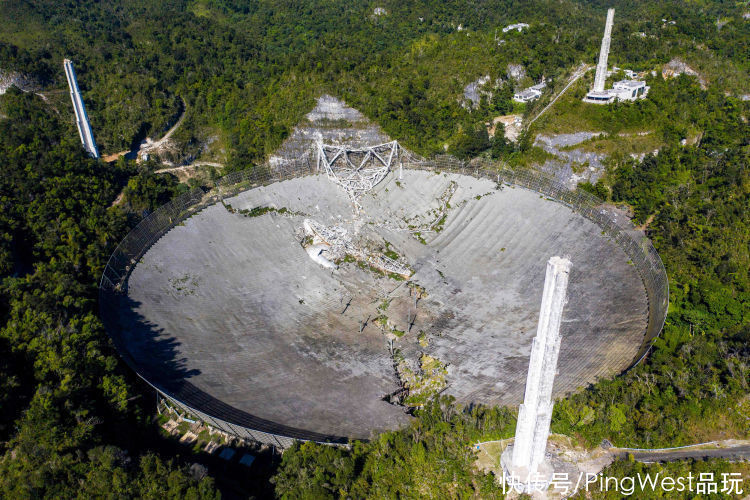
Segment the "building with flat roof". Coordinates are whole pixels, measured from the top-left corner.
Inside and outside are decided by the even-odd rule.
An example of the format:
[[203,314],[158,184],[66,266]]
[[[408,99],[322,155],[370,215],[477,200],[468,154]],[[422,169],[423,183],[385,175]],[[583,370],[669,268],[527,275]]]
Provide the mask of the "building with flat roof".
[[632,101],[637,99],[646,97],[650,88],[647,86],[645,81],[633,80],[621,80],[613,84],[613,88],[608,92],[615,94],[618,100],[628,100]]
[[599,91],[595,91],[591,90],[593,91],[588,92],[583,101],[588,103],[601,104],[608,104],[615,101],[616,96],[607,90]]
[[532,88],[528,88],[517,92],[514,95],[513,100],[517,102],[524,103],[532,101],[537,99],[541,96],[542,92],[539,90]]
[[584,99],[584,102],[599,104],[608,104],[617,101],[633,101],[637,99],[645,98],[650,88],[645,81],[631,80],[621,80],[613,84],[613,88],[604,90],[599,92],[593,91],[589,92]]
[[604,89],[607,75],[607,65],[614,15],[615,9],[608,9],[607,16],[600,51],[598,62],[596,69],[594,84],[592,89],[583,100],[586,102],[605,104],[611,102],[614,98],[609,95]]
[[546,83],[544,77],[540,83],[527,88],[515,93],[513,99],[517,102],[523,103],[532,101],[538,99],[542,94],[542,90],[546,87]]
[[[609,9],[605,26],[593,88],[587,94],[583,100],[584,102],[598,104],[608,104],[617,100],[622,101],[633,101],[637,99],[643,98],[647,95],[649,88],[644,81],[634,80],[636,74],[630,70],[624,70],[629,79],[619,81],[614,83],[612,89],[605,89],[606,78],[610,74],[607,70],[607,64],[614,14],[614,9]],[[617,71],[620,68],[612,68]]]

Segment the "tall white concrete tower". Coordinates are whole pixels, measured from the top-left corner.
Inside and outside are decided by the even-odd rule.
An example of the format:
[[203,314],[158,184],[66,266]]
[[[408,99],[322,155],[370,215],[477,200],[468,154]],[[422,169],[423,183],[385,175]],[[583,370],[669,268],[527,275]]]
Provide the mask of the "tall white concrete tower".
[[593,88],[587,93],[583,100],[584,102],[598,104],[607,104],[612,102],[617,98],[617,93],[605,90],[605,85],[607,74],[608,58],[614,14],[615,9],[608,9],[607,18],[598,61]]
[[65,58],[64,63],[64,69],[69,86],[75,114],[76,122],[81,140],[84,148],[93,158],[99,158],[99,154],[97,148],[91,129],[88,118],[78,85],[74,68],[71,60]]
[[611,34],[615,9],[611,8],[608,10],[603,39],[602,40],[599,58],[596,70],[593,92],[604,92],[604,88],[607,74],[608,55],[610,47]]
[[539,484],[549,484],[552,472],[550,466],[544,462],[546,445],[548,437],[553,406],[552,392],[561,341],[560,328],[563,310],[566,300],[567,288],[571,262],[566,258],[555,256],[548,260],[537,334],[532,344],[524,401],[520,406],[514,444],[505,451],[502,457],[502,464],[506,474],[506,480],[512,477],[516,487],[520,483],[525,491],[532,491],[539,488]]

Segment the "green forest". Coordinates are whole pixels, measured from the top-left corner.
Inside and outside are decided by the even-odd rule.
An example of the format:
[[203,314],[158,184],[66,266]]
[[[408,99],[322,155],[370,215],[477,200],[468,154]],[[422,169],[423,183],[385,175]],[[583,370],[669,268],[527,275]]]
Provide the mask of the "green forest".
[[[10,0],[0,3],[0,71],[21,73],[34,85],[0,94],[0,483],[0,496],[10,498],[217,498],[221,496],[253,498],[502,498],[498,483],[475,468],[472,443],[513,436],[516,408],[462,407],[446,396],[427,402],[408,427],[341,448],[305,443],[293,446],[261,471],[231,482],[221,470],[195,475],[189,466],[201,458],[163,435],[154,420],[154,394],[119,358],[98,316],[97,285],[108,256],[129,230],[161,204],[207,180],[182,181],[170,174],[155,174],[160,161],[93,160],[81,149],[62,65],[63,58],[72,58],[101,155],[126,152],[146,137],[161,137],[184,111],[184,120],[174,134],[175,162],[208,161],[224,165],[221,174],[262,164],[325,92],[361,111],[407,148],[425,156],[448,152],[465,160],[484,155],[516,168],[536,168],[546,154],[533,144],[534,135],[591,130],[603,131],[598,143],[612,148],[603,178],[577,186],[631,212],[661,255],[670,281],[670,306],[665,328],[644,361],[626,373],[585,388],[556,402],[551,430],[593,447],[606,439],[618,446],[657,448],[718,439],[750,439],[750,101],[741,98],[750,92],[750,23],[747,4],[716,2],[599,2],[590,0],[358,2],[290,2],[213,0],[34,2]],[[646,100],[598,107],[579,102],[593,77],[590,72],[515,142],[486,133],[491,118],[513,111],[532,118],[550,101],[551,92],[527,106],[512,103],[513,91],[545,78],[557,93],[580,63],[595,65],[607,6],[617,8],[609,64],[646,72],[650,93]],[[659,152],[634,157],[619,150],[628,134],[647,130]],[[498,84],[476,107],[464,105],[463,87],[485,75]],[[701,75],[663,79],[658,68],[678,57]],[[676,470],[727,471],[733,465],[715,461],[664,465]],[[626,475],[645,465],[617,461],[609,473]],[[516,81],[507,76],[510,63],[522,65],[527,75]],[[525,31],[501,34],[502,27],[519,21],[531,25]]]

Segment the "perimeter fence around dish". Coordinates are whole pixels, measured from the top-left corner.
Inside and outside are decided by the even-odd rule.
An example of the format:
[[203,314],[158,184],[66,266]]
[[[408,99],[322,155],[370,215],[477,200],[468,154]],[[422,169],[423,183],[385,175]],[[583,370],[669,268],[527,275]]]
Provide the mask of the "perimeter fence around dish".
[[[291,428],[258,418],[224,404],[185,381],[178,382],[159,380],[157,375],[131,358],[123,341],[119,315],[120,301],[126,298],[129,274],[152,245],[172,228],[203,209],[247,190],[286,180],[319,173],[310,153],[296,159],[267,164],[243,171],[230,173],[216,181],[214,190],[197,188],[174,199],[144,218],[118,245],[106,265],[99,284],[100,314],[122,357],[138,375],[175,406],[216,428],[234,436],[286,448],[296,440],[307,440],[335,444],[346,444],[346,438]],[[660,257],[649,240],[635,230],[628,221],[622,226],[598,198],[582,190],[571,190],[546,174],[527,170],[511,170],[501,164],[478,160],[464,162],[450,156],[441,156],[425,160],[402,149],[398,167],[473,176],[490,180],[501,186],[516,186],[531,190],[565,205],[598,225],[606,236],[623,250],[641,277],[648,296],[648,320],[643,343],[632,366],[640,363],[663,327],[667,312],[669,291],[666,273]]]

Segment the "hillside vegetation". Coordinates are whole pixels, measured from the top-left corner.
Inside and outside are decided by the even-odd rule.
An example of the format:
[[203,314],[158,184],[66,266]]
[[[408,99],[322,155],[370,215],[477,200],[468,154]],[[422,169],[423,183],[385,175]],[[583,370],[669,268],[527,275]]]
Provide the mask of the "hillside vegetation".
[[[338,95],[379,123],[392,136],[418,152],[429,155],[461,141],[455,134],[474,134],[492,116],[508,111],[512,88],[503,87],[509,64],[522,65],[527,78],[509,84],[526,85],[541,79],[563,80],[580,61],[595,63],[605,10],[585,3],[540,1],[529,3],[497,0],[469,5],[425,1],[407,6],[397,2],[383,2],[387,15],[375,16],[369,3],[326,2],[319,5],[267,2],[243,5],[215,0],[198,2],[102,3],[86,1],[73,4],[5,2],[1,8],[5,18],[15,20],[0,26],[0,64],[32,74],[49,89],[66,89],[61,60],[66,56],[74,60],[96,137],[103,154],[124,150],[147,135],[155,137],[164,133],[178,112],[180,96],[188,103],[188,117],[176,136],[183,159],[198,155],[208,142],[218,156],[226,156],[233,168],[245,168],[275,150],[322,92]],[[721,13],[729,21],[717,28],[718,8],[670,4],[618,5],[610,63],[647,71],[676,57],[707,53],[714,62],[704,77],[735,94],[737,75],[748,75],[747,54],[736,49],[747,43],[748,29],[738,10]],[[483,76],[491,76],[485,90],[493,95],[472,112],[461,105],[463,87]],[[528,30],[503,34],[497,29],[521,19],[531,24]],[[616,112],[610,122],[632,121]],[[660,21],[665,17],[677,23],[669,26]]]

